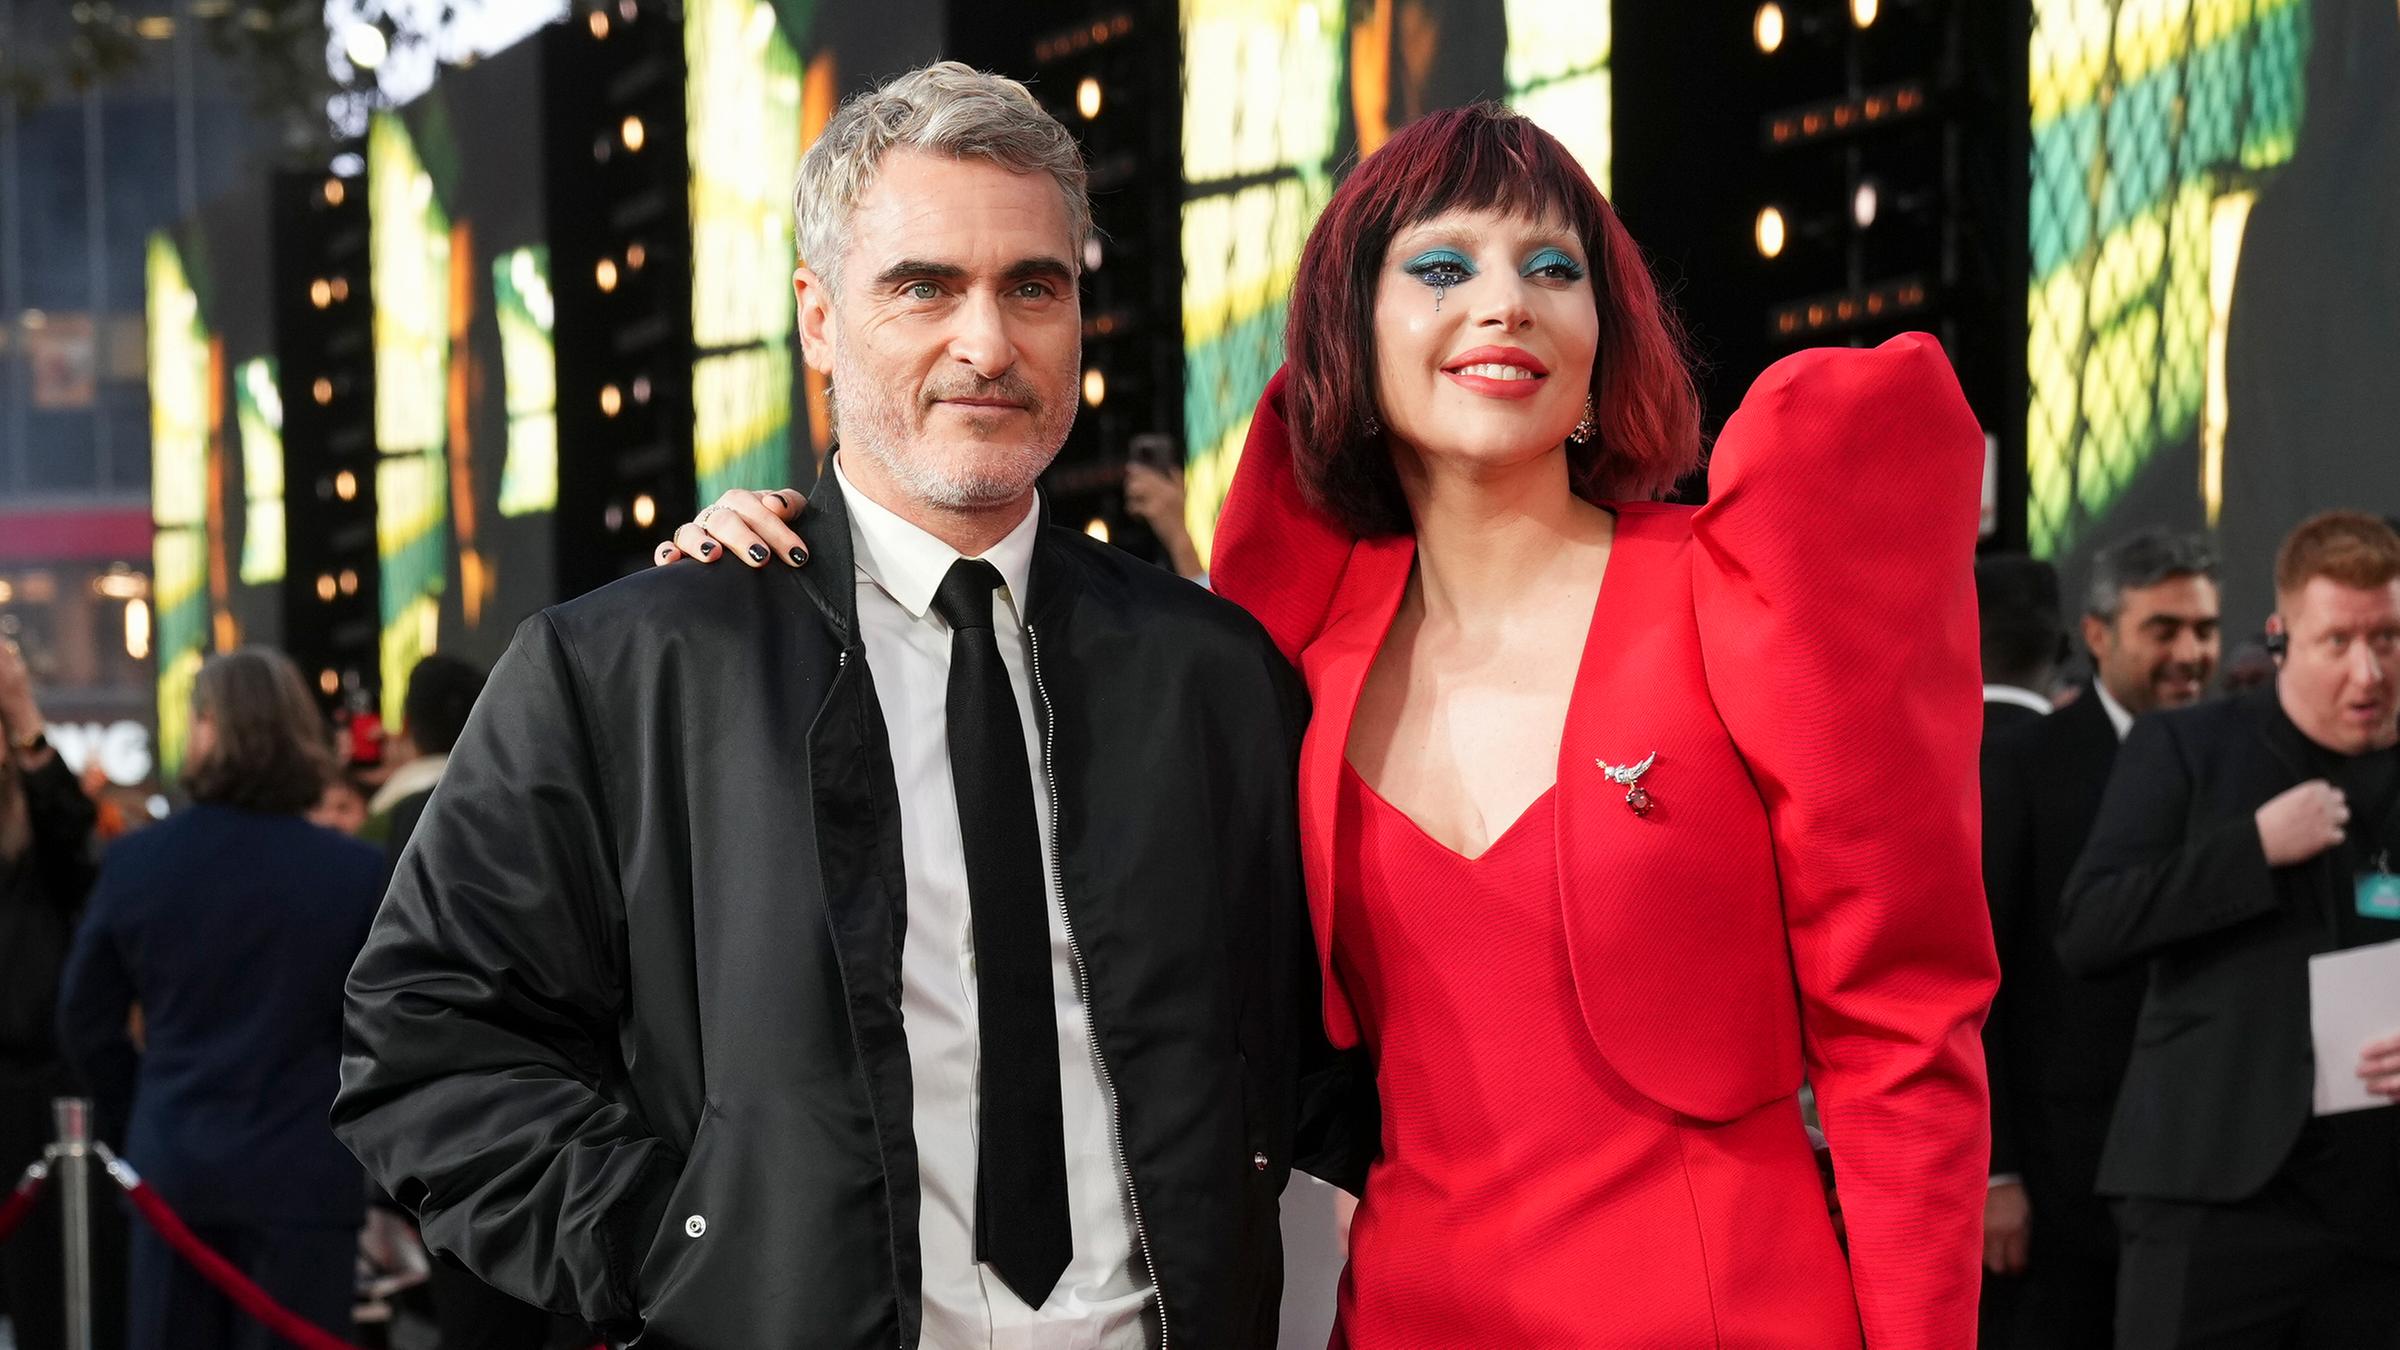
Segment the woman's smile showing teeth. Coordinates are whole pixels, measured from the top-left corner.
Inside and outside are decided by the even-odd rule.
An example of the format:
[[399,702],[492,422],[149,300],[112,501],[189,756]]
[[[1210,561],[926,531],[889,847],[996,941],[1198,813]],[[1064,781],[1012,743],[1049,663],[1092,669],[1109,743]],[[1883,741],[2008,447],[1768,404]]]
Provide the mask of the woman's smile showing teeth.
[[1443,372],[1449,379],[1469,392],[1489,397],[1525,398],[1538,391],[1549,373],[1547,367],[1536,357],[1520,348],[1486,346],[1467,351],[1443,367]]

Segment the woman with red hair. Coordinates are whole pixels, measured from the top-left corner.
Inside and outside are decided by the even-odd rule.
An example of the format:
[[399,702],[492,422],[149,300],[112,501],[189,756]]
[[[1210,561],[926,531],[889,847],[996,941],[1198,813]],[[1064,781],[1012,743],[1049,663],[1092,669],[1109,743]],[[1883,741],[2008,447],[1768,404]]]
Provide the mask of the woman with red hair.
[[[1982,440],[1937,344],[1917,334],[1872,349],[1803,352],[1768,370],[1718,440],[1704,508],[1655,501],[1700,459],[1696,401],[1672,319],[1610,206],[1559,143],[1519,115],[1485,104],[1421,118],[1348,175],[1309,238],[1295,279],[1284,368],[1262,398],[1215,538],[1214,585],[1261,620],[1306,678],[1315,709],[1301,760],[1301,836],[1330,1037],[1373,1054],[1383,1131],[1353,1228],[1335,1342],[1353,1347],[1575,1344],[1949,1350],[1972,1342],[1988,1140],[1979,1026],[1997,977],[1977,864],[1975,763],[1980,698],[1972,571]],[[1847,1254],[1829,1216],[1797,1099],[1811,1083],[1840,1177]],[[739,493],[710,526],[740,552],[792,508]]]

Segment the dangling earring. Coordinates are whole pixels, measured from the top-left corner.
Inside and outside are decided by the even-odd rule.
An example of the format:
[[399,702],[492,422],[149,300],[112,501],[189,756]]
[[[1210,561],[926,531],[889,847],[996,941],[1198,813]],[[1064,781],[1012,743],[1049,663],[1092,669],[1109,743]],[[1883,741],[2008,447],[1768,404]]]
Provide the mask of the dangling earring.
[[1380,436],[1382,432],[1382,425],[1378,416],[1374,410],[1370,409],[1366,414],[1365,418],[1364,433],[1366,437],[1372,438]]
[[1591,399],[1587,394],[1582,416],[1570,432],[1568,439],[1579,446],[1588,443],[1598,431]]

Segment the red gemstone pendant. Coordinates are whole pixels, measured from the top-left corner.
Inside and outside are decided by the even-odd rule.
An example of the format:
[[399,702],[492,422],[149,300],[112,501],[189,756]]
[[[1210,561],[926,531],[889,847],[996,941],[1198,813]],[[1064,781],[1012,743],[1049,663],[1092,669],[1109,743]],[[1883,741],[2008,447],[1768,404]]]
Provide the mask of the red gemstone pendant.
[[1635,785],[1628,793],[1625,800],[1627,804],[1638,817],[1646,817],[1653,805],[1653,799],[1642,787]]

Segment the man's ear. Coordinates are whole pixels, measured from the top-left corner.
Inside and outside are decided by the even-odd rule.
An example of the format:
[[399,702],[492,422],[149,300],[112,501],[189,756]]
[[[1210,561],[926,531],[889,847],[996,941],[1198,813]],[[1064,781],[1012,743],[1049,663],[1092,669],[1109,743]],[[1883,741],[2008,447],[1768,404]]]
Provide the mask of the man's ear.
[[2288,633],[2281,613],[2271,613],[2265,621],[2265,647],[2279,666],[2288,650]]
[[798,329],[802,345],[803,358],[810,369],[829,375],[834,365],[835,324],[832,309],[832,292],[822,277],[807,265],[800,265],[793,274]]
[[2081,618],[2081,631],[2086,648],[2096,665],[2104,654],[2112,635],[2110,622],[2088,613]]

